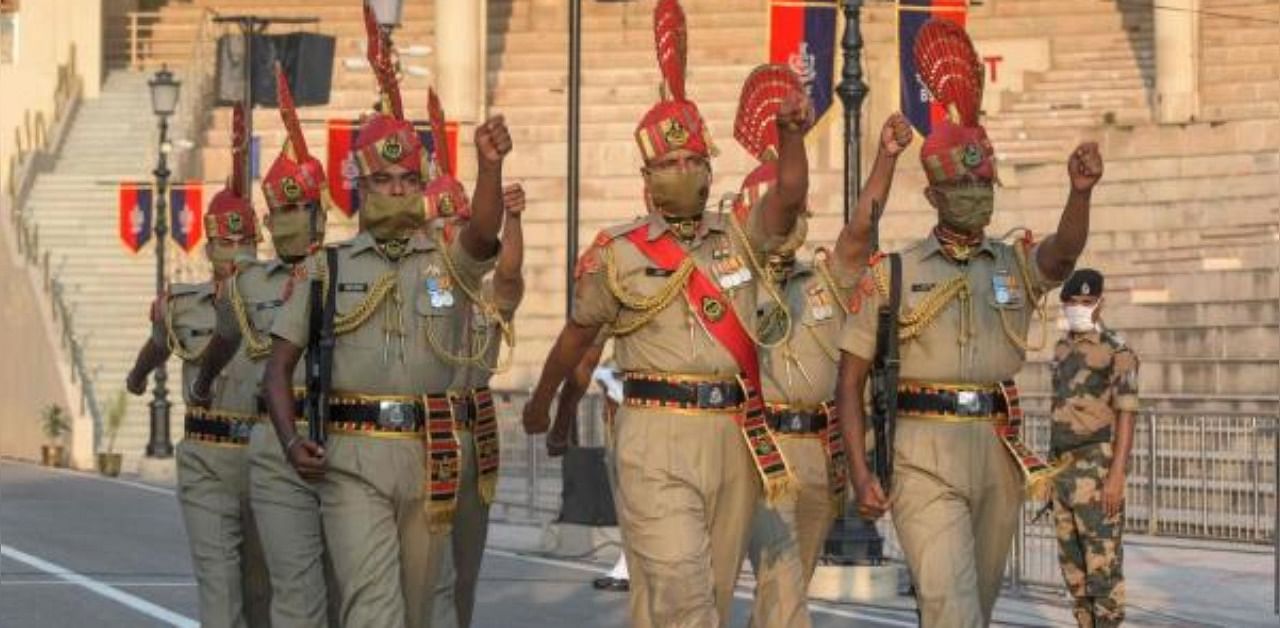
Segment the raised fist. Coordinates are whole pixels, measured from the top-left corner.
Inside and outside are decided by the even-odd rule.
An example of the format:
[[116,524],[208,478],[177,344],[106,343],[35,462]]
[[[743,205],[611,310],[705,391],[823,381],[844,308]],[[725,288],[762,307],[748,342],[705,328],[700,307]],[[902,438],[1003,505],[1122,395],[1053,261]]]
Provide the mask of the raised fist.
[[503,117],[499,115],[491,118],[477,127],[475,135],[475,142],[481,167],[495,167],[499,165],[512,148],[512,141]]
[[895,112],[885,121],[880,138],[881,144],[880,148],[888,156],[895,157],[902,153],[911,143],[914,137],[914,132],[910,123],[900,112]]
[[781,134],[804,134],[814,122],[814,108],[806,93],[801,92],[792,92],[785,97],[776,116],[776,123]]
[[510,215],[517,216],[523,213],[526,205],[525,193],[521,184],[517,183],[513,184],[505,185],[503,189],[503,202],[505,211]]
[[1090,191],[1102,177],[1104,169],[1103,160],[1096,142],[1086,142],[1079,145],[1072,153],[1068,162],[1068,172],[1071,184],[1073,190],[1083,192]]

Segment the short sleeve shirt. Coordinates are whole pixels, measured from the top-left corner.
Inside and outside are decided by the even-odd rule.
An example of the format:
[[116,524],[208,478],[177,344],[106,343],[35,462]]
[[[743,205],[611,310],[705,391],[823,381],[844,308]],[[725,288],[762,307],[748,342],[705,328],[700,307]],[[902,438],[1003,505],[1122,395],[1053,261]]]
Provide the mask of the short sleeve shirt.
[[[178,350],[174,352],[191,358],[182,360],[182,389],[184,400],[189,403],[188,393],[200,370],[202,354],[214,334],[216,319],[214,303],[215,290],[212,281],[196,284],[171,284],[165,304],[167,315],[162,314],[159,321],[154,321],[152,341],[159,346]],[[215,383],[215,403],[219,401],[219,383]]]
[[1139,359],[1115,332],[1105,331],[1069,335],[1056,343],[1052,365],[1052,381],[1053,387],[1051,440],[1050,447],[1054,455],[1086,445],[1111,441],[1116,418],[1120,412],[1135,412],[1139,409],[1138,386]]
[[[239,348],[222,373],[222,390],[216,410],[245,414],[257,414],[266,356],[251,356],[245,333],[252,333],[256,339],[269,343],[271,327],[293,285],[293,269],[279,260],[252,263],[241,268],[235,275],[225,280],[217,299],[217,336],[239,341]],[[242,328],[232,298],[239,297],[249,330]],[[295,381],[303,369],[300,363]],[[231,282],[235,282],[235,292],[231,288]]]

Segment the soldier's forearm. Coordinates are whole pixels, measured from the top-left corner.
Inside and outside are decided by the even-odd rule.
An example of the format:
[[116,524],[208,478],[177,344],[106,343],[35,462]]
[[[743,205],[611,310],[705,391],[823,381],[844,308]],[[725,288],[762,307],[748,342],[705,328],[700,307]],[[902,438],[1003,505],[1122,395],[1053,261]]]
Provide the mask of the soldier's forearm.
[[524,244],[522,222],[520,214],[508,214],[501,235],[502,246],[495,270],[495,281],[516,279],[521,275],[524,253]]
[[808,191],[808,172],[809,168],[803,134],[791,133],[780,133],[777,181],[769,195],[769,199],[764,218],[764,225],[769,234],[781,236],[791,232],[799,215],[803,210]]
[[130,373],[131,378],[145,379],[150,373],[167,360],[170,354],[169,348],[158,345],[153,339],[148,338],[140,350],[135,360],[135,364]]
[[215,379],[232,359],[238,349],[239,341],[220,334],[214,334],[205,350],[198,375],[194,385],[198,391],[208,391]]
[[836,398],[837,412],[841,424],[842,434],[849,462],[851,474],[855,478],[870,471],[865,450],[865,420],[863,393],[869,372],[869,364],[865,361],[843,352],[839,368]]
[[856,268],[865,263],[871,252],[871,238],[874,208],[884,208],[891,188],[897,161],[897,155],[890,155],[882,149],[878,153],[871,172],[859,198],[854,214],[849,222],[841,231],[837,240],[835,252],[837,259],[848,268]]
[[295,406],[292,389],[292,374],[302,353],[301,349],[284,340],[277,338],[273,340],[272,349],[265,366],[263,385],[265,398],[272,423],[282,444],[289,442],[296,434],[294,423],[296,419]]
[[1113,458],[1109,472],[1123,475],[1126,471],[1128,462],[1131,452],[1136,418],[1133,412],[1126,411],[1119,413],[1113,437]]
[[502,172],[501,165],[482,165],[478,172],[472,202],[472,217],[460,236],[462,244],[469,254],[476,259],[490,259],[498,246],[498,239],[505,210],[502,198]]
[[565,380],[570,377],[588,350],[599,331],[599,326],[585,327],[569,321],[564,327],[552,348],[544,365],[543,370],[533,393],[533,399],[540,402],[549,403]]
[[1082,191],[1072,189],[1062,215],[1056,232],[1039,245],[1037,262],[1043,275],[1050,280],[1059,281],[1065,279],[1072,271],[1086,244],[1090,225],[1091,191]]

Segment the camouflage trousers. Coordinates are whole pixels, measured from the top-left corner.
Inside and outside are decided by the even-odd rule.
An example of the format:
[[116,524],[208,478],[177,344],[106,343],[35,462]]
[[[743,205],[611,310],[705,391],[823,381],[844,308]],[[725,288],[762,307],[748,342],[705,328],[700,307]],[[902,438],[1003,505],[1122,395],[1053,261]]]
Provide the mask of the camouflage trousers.
[[1124,520],[1123,509],[1113,517],[1107,517],[1103,508],[1102,493],[1112,458],[1112,446],[1107,443],[1078,448],[1065,455],[1071,457],[1067,465],[1055,479],[1054,513],[1060,563],[1066,585],[1074,600],[1073,614],[1081,628],[1118,626],[1123,621],[1125,588],[1122,569],[1123,556],[1122,535]]

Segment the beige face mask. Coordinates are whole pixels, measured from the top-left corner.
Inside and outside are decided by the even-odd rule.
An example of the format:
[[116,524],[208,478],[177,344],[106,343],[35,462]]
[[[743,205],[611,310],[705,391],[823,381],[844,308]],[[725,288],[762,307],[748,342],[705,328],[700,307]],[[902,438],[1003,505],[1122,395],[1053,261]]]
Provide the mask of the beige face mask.
[[981,233],[990,223],[994,207],[994,189],[987,186],[962,186],[962,187],[942,189],[946,207],[939,209],[939,222],[945,227],[968,234]]
[[365,194],[362,205],[359,210],[359,220],[360,230],[369,232],[377,241],[408,238],[415,232],[423,228],[426,224],[425,203],[422,195],[416,193],[399,196],[370,193]]
[[219,280],[229,276],[235,272],[236,266],[239,263],[256,259],[256,244],[252,242],[232,242],[216,240],[210,240],[206,249],[208,258],[212,264],[215,278]]
[[711,173],[707,165],[683,169],[677,168],[645,171],[648,192],[655,209],[666,216],[683,217],[692,217],[700,215],[706,206],[709,194]]
[[[313,212],[321,212],[318,208],[308,206],[304,208],[288,211],[273,212],[270,216],[270,228],[273,244],[277,254],[281,259],[301,258],[309,254],[312,243],[311,238],[311,217]],[[325,223],[323,214],[316,214],[316,242],[323,242]]]

